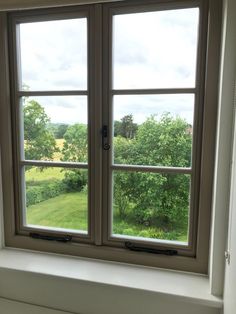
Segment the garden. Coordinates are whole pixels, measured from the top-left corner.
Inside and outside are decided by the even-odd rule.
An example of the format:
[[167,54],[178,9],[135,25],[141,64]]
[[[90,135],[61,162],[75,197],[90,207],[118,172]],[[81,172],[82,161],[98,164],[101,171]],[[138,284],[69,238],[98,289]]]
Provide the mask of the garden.
[[[158,173],[135,171],[113,171],[113,234],[143,237],[157,239],[173,240],[186,242],[188,234],[189,202],[191,175],[183,174]],[[27,224],[57,228],[87,231],[88,221],[88,175],[87,170],[69,169],[58,167],[36,167],[28,166],[25,170],[26,192]],[[141,124],[133,123],[133,115],[127,115],[118,121],[114,121],[114,133],[113,144],[115,164],[173,167],[191,167],[191,151],[192,141],[191,126],[182,118],[165,113],[160,116],[150,116]],[[51,123],[50,119],[41,105],[34,100],[28,101],[26,98],[24,106],[24,134],[25,158],[31,160],[46,160],[80,162],[87,163],[87,125],[80,123],[71,125]]]

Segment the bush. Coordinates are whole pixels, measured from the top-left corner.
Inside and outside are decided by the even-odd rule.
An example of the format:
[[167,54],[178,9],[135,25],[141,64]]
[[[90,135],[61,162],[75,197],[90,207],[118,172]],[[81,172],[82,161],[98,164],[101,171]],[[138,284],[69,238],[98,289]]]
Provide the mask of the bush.
[[46,183],[36,186],[31,186],[27,188],[26,193],[26,205],[27,207],[41,202],[57,196],[61,194],[65,189],[65,188],[64,184],[60,181],[57,182],[47,183]]
[[77,170],[71,170],[66,172],[65,171],[65,176],[62,182],[63,182],[64,186],[66,192],[79,192],[83,190],[87,184],[87,177],[85,171]]

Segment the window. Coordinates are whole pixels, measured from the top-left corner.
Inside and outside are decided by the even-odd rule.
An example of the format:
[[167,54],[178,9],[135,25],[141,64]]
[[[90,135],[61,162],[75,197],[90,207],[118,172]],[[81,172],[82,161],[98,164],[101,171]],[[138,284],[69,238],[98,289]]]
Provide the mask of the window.
[[[128,1],[114,3],[18,12],[9,14],[8,46],[10,71],[11,111],[5,106],[4,115],[12,120],[3,122],[11,127],[11,133],[2,140],[4,151],[2,160],[7,166],[3,172],[5,197],[6,244],[11,246],[99,258],[200,272],[207,272],[212,184],[214,157],[214,139],[216,116],[215,100],[217,76],[217,55],[211,60],[214,64],[214,74],[209,69],[210,60],[207,52],[219,47],[219,42],[211,37],[210,28],[212,17],[208,20],[210,10],[207,1],[168,1],[164,3],[157,1]],[[13,169],[13,174],[7,177],[7,169]]]

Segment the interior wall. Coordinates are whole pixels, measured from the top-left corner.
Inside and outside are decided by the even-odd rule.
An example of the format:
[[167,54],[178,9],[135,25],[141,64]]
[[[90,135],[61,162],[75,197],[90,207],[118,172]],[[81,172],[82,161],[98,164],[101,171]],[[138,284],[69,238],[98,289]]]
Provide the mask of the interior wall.
[[54,310],[48,308],[42,307],[37,306],[23,303],[10,300],[6,299],[0,298],[0,313],[5,314],[72,314],[67,312]]
[[[231,181],[230,202],[229,225],[228,239],[226,250],[228,254],[228,258],[226,262],[225,269],[225,277],[224,300],[224,314],[231,314],[235,312],[236,304],[236,122],[234,124],[234,140],[232,162],[232,172]],[[232,55],[231,66],[232,75],[234,75],[234,80],[228,82],[229,86],[232,90],[234,87],[234,95],[230,94],[229,95],[230,98],[229,101],[234,104],[234,116],[236,121],[236,0],[231,0],[229,6],[229,12],[231,32],[231,51]],[[232,97],[234,96],[234,100]]]
[[[63,311],[71,313],[82,314],[145,314],[143,313],[153,314],[221,314],[221,309],[205,303],[200,304],[193,300],[181,298],[181,296],[169,295],[165,293],[157,293],[145,290],[125,287],[80,280],[73,280],[66,278],[30,272],[26,272],[15,270],[0,269],[0,297],[25,303],[37,305],[40,307]],[[18,310],[17,304],[9,304],[11,311],[9,314],[21,314]],[[1,310],[1,301],[0,304],[0,313],[7,314]],[[31,313],[35,313],[32,309]]]
[[224,254],[226,247],[228,224],[229,198],[232,154],[232,143],[234,108],[233,102],[234,92],[234,86],[236,63],[236,32],[236,0],[223,0],[223,18],[222,39],[221,62],[221,66],[219,90],[218,128],[217,133],[216,163],[215,170],[215,182],[213,196],[213,212],[211,248],[210,265],[211,290],[214,295],[223,296],[223,287],[225,268],[225,259]]
[[61,6],[70,5],[81,4],[98,3],[105,2],[109,2],[114,1],[112,2],[119,1],[123,1],[121,0],[65,0],[15,0],[0,0],[0,11],[7,10],[15,10],[19,9],[36,8],[42,7]]

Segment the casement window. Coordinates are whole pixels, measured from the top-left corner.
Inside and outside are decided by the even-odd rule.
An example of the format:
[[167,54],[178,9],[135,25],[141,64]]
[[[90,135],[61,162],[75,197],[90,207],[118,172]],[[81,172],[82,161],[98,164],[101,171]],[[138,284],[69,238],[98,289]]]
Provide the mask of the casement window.
[[6,90],[10,90],[10,101],[3,106],[4,119],[3,124],[9,131],[2,139],[3,187],[4,196],[6,245],[17,247],[118,261],[206,273],[209,245],[211,202],[214,161],[214,144],[216,117],[218,61],[220,17],[219,1],[123,1],[114,3],[14,12],[8,15],[8,31],[5,35],[5,57],[9,62],[9,78],[6,66]]

